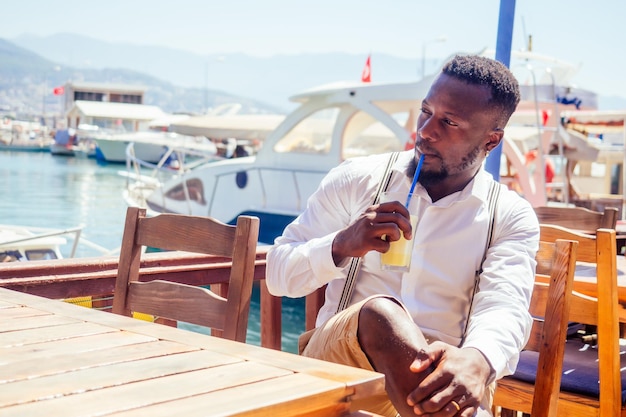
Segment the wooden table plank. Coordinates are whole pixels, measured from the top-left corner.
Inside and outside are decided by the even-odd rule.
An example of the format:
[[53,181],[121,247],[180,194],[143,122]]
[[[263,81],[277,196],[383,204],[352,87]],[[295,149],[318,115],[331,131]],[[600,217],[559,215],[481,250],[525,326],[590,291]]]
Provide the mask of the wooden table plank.
[[75,322],[57,326],[38,328],[31,328],[23,330],[8,332],[0,334],[0,347],[7,347],[52,341],[88,335],[107,333],[115,331],[115,329],[91,323],[82,322]]
[[[100,389],[83,393],[22,404],[8,408],[0,408],[0,416],[47,417],[51,416],[80,417],[103,415],[114,412],[149,406],[158,402],[169,401],[215,391],[221,391],[233,385],[244,385],[256,381],[274,378],[292,373],[277,368],[246,362],[232,364],[142,381],[136,383]],[[206,404],[207,409],[212,404]],[[243,401],[241,397],[236,401]]]
[[[81,320],[73,318],[56,315],[50,315],[34,317],[28,317],[17,319],[5,320],[5,316],[2,314],[3,319],[0,323],[0,340],[2,340],[5,332],[9,332],[17,330],[30,329],[38,329],[58,325],[81,322]],[[8,310],[2,310],[3,312]]]
[[54,356],[67,354],[69,352],[101,351],[116,346],[143,343],[156,339],[147,336],[120,331],[110,333],[93,335],[76,338],[40,343],[34,343],[29,345],[9,347],[0,349],[0,365],[13,361],[30,360],[48,360]]
[[31,317],[50,315],[51,313],[32,308],[25,306],[16,306],[14,307],[3,310],[3,317],[5,320],[18,319],[18,318]]
[[158,356],[162,356],[198,350],[199,348],[168,341],[151,341],[153,342],[117,346],[103,350],[73,353],[72,355],[58,356],[51,360],[41,361],[19,360],[0,366],[0,383],[57,374],[99,366],[126,362]]
[[292,374],[281,377],[235,387],[222,391],[216,391],[175,401],[163,402],[150,406],[113,414],[109,417],[166,417],[177,415],[188,417],[204,417],[208,415],[207,409],[212,417],[227,416],[291,417],[300,415],[319,416],[338,415],[348,412],[349,404],[346,400],[346,390],[342,383],[332,382],[306,374]]
[[208,350],[219,351],[228,347],[229,353],[247,360],[292,370],[298,372],[345,383],[348,388],[359,384],[359,390],[352,398],[368,397],[384,391],[384,381],[378,373],[358,368],[341,365],[325,361],[300,356],[298,361],[294,361],[291,353],[267,349],[257,349],[253,346],[245,344],[230,345],[225,339],[215,339],[209,344],[202,340],[198,342],[198,346]]
[[196,351],[173,355],[163,356],[84,369],[38,378],[31,378],[5,385],[0,390],[0,407],[35,401],[41,399],[58,397],[141,381],[234,363],[242,361],[228,356],[205,351]]

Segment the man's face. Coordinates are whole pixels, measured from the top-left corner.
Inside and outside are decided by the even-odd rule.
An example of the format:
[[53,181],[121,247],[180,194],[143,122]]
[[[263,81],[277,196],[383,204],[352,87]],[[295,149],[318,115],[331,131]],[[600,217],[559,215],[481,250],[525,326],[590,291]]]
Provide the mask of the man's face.
[[425,157],[419,180],[425,186],[435,184],[453,176],[470,180],[485,158],[486,152],[498,144],[502,133],[494,133],[497,126],[496,112],[488,104],[491,94],[490,90],[485,86],[471,85],[452,77],[442,74],[435,80],[423,102],[417,123],[416,158],[423,153]]

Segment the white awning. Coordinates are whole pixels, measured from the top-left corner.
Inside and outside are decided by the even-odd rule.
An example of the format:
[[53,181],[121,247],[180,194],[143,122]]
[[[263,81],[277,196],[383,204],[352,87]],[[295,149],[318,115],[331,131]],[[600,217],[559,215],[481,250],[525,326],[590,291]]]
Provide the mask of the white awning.
[[174,122],[170,125],[170,130],[177,133],[186,135],[197,136],[201,135],[214,139],[237,138],[235,139],[257,140],[261,141],[283,121],[285,115],[237,115],[231,115],[215,116],[209,115],[192,117],[182,121]]
[[135,104],[89,101],[81,101],[74,102],[74,106],[69,113],[71,113],[76,109],[85,116],[89,117],[113,119],[126,119],[144,121],[150,121],[155,119],[162,118],[167,114],[156,106]]

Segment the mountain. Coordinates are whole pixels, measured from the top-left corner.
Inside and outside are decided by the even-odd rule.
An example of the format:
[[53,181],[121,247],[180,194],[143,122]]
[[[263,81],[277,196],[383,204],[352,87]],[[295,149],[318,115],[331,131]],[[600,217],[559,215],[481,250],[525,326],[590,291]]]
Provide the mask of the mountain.
[[[124,68],[142,73],[187,88],[210,88],[239,96],[248,97],[288,110],[294,106],[287,98],[307,89],[328,83],[346,80],[359,80],[367,57],[362,55],[337,53],[327,54],[279,55],[269,57],[256,57],[243,54],[229,54],[204,56],[178,49],[107,42],[75,34],[62,33],[43,37],[31,35],[23,35],[10,40],[16,44],[60,65],[83,69],[108,68]],[[375,52],[372,56],[372,82],[398,82],[416,80],[421,74],[421,60],[400,58]],[[428,68],[434,70],[440,59],[427,61]]]
[[[296,107],[288,97],[313,87],[344,80],[359,80],[367,57],[362,55],[341,53],[284,55],[258,57],[242,54],[229,54],[204,56],[178,49],[102,41],[90,37],[67,33],[46,36],[22,35],[8,42],[0,40],[0,106],[6,103],[6,95],[16,94],[15,87],[20,84],[19,90],[31,109],[42,109],[43,92],[68,80],[135,83],[147,86],[146,104],[154,104],[170,112],[190,112],[201,113],[204,109],[226,102],[238,101],[246,104],[247,112],[262,112],[285,113]],[[371,57],[372,82],[395,82],[414,81],[422,75],[421,57],[414,59],[401,58],[374,52]],[[599,97],[599,109],[626,109],[626,97]],[[426,73],[434,71],[443,59],[438,58],[426,60]],[[47,96],[46,106],[54,106],[58,101],[58,97]]]
[[107,66],[101,68],[75,67],[67,65],[47,56],[41,56],[38,52],[26,49],[6,40],[0,39],[0,109],[18,114],[22,117],[30,118],[46,113],[61,113],[62,97],[52,95],[53,88],[64,84],[68,81],[102,82],[138,85],[146,87],[145,104],[156,105],[168,112],[203,113],[204,109],[226,103],[239,102],[247,113],[281,113],[282,109],[262,101],[213,88],[185,87],[130,68]]
[[17,46],[12,43],[0,39],[0,56],[2,64],[0,68],[3,77],[0,81],[8,80],[14,81],[22,76],[26,72],[38,73],[42,70],[51,70],[53,66],[45,59],[33,52]]

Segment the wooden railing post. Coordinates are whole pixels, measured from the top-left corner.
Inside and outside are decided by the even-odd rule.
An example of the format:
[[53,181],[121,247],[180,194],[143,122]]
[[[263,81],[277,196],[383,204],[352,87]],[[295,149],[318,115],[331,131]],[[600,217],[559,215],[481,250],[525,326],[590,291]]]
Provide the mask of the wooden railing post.
[[265,280],[260,280],[260,307],[261,329],[261,346],[278,350],[282,349],[282,301],[280,297],[275,297],[269,293]]
[[307,296],[305,302],[305,330],[310,330],[315,328],[315,324],[317,316],[319,311],[323,305],[325,300],[325,294],[326,286],[323,286]]

